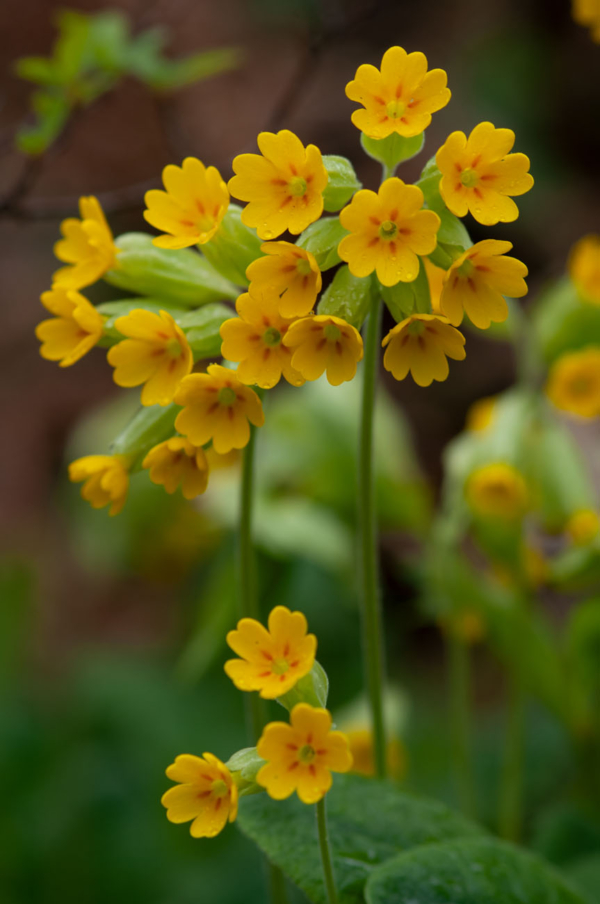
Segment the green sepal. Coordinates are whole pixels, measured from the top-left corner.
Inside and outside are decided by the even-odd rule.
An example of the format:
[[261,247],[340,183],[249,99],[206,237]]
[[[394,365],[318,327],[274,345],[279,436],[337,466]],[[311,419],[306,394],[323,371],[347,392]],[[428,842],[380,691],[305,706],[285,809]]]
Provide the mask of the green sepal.
[[318,305],[318,314],[339,317],[345,320],[360,330],[369,310],[372,293],[372,282],[371,277],[357,277],[352,274],[347,265],[343,265],[336,273],[332,282],[322,295]]
[[423,171],[419,180],[416,184],[424,194],[425,207],[437,213],[440,218],[441,222],[437,235],[438,244],[445,246],[454,246],[463,252],[473,244],[468,232],[461,220],[449,211],[445,204],[439,190],[441,175],[434,161],[429,161]]
[[295,686],[283,696],[277,698],[277,702],[290,712],[299,703],[306,703],[314,707],[326,708],[329,688],[329,679],[323,667],[315,660],[311,671],[297,682]]
[[438,244],[433,252],[427,256],[431,263],[444,270],[448,270],[451,266],[464,252],[463,247],[458,245],[446,243],[440,243],[438,240]]
[[110,455],[130,455],[135,457],[134,469],[141,467],[141,461],[148,451],[156,445],[168,439],[175,434],[175,419],[181,408],[173,402],[166,406],[157,405],[140,408],[133,417],[125,428],[116,438],[110,446]]
[[241,796],[260,792],[265,790],[256,783],[256,777],[261,767],[267,762],[258,755],[256,747],[250,747],[241,749],[231,756],[225,764],[231,773],[236,773],[235,778]]
[[392,175],[400,163],[407,161],[420,153],[424,145],[425,139],[425,132],[416,136],[407,138],[395,133],[383,139],[373,139],[361,133],[361,145],[366,154],[384,165],[388,173]]
[[299,237],[296,244],[311,253],[315,258],[320,270],[324,271],[333,267],[341,262],[337,249],[340,242],[349,232],[341,225],[338,217],[328,217],[319,220],[309,226]]
[[582,349],[588,345],[600,345],[600,306],[581,300],[575,286],[568,275],[552,284],[544,291],[534,305],[532,321],[535,334],[544,360],[549,364],[566,352]]
[[344,157],[333,155],[325,155],[322,159],[328,173],[329,179],[323,194],[324,209],[328,212],[336,212],[346,205],[356,191],[363,187],[359,180],[350,161]]
[[400,282],[391,287],[385,287],[378,283],[381,295],[392,316],[397,323],[414,313],[432,313],[429,283],[423,260],[419,257],[419,272],[415,280],[409,283]]
[[237,286],[246,287],[249,281],[246,276],[246,269],[255,260],[262,255],[261,248],[261,240],[257,237],[256,230],[250,228],[241,221],[242,208],[231,203],[214,237],[207,243],[201,246],[201,250],[204,256],[219,274]]

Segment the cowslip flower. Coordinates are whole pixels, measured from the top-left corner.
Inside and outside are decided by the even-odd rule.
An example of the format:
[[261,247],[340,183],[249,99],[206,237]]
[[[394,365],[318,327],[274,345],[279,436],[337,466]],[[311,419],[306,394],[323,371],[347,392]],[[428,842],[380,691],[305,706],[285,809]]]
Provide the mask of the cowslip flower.
[[205,452],[202,447],[195,446],[184,437],[175,436],[153,447],[147,454],[142,463],[142,468],[149,470],[149,478],[153,483],[164,486],[167,493],[173,494],[180,485],[184,497],[190,500],[205,492],[208,482],[209,468]]
[[60,288],[55,288],[41,294],[41,301],[45,308],[55,316],[42,322],[36,327],[35,334],[42,344],[40,348],[40,355],[47,360],[58,361],[61,367],[71,366],[95,346],[102,336],[104,319],[87,299],[77,291]]
[[592,509],[580,509],[572,514],[569,518],[565,527],[565,531],[575,545],[588,545],[593,539],[597,537],[600,531],[600,519],[597,512]]
[[600,413],[600,346],[592,346],[562,355],[551,367],[546,389],[547,395],[557,408],[586,418],[597,417]]
[[573,0],[572,14],[575,21],[579,24],[588,27],[590,30],[592,39],[596,42],[600,44],[600,0]]
[[469,212],[481,224],[490,226],[502,222],[512,222],[518,218],[519,210],[511,196],[520,196],[533,187],[533,178],[529,172],[530,162],[528,157],[521,153],[509,153],[515,143],[515,134],[511,129],[495,128],[490,122],[483,122],[476,126],[467,138],[463,131],[454,131],[436,154],[436,163],[442,175],[439,186],[440,194],[450,211],[461,218]]
[[352,761],[347,738],[341,731],[331,731],[332,721],[330,713],[325,709],[313,707],[305,703],[299,703],[293,708],[290,718],[291,724],[274,722],[267,725],[257,745],[257,754],[268,762],[258,771],[256,782],[265,788],[270,797],[277,800],[285,799],[296,791],[302,803],[311,804],[320,801],[332,786],[332,772],[346,773],[351,769]]
[[236,819],[238,807],[238,788],[228,768],[213,754],[205,752],[202,757],[187,754],[179,755],[166,771],[167,777],[178,783],[165,792],[161,799],[161,803],[167,810],[166,816],[171,823],[179,824],[191,821],[190,833],[194,838],[214,837],[222,831],[228,821],[232,822]]
[[229,660],[225,663],[225,672],[240,691],[260,691],[260,696],[266,699],[275,699],[285,694],[294,687],[298,680],[310,672],[314,664],[317,644],[316,636],[309,634],[306,618],[301,611],[292,612],[284,606],[277,606],[271,612],[268,619],[268,631],[260,622],[246,617],[239,621],[236,629],[227,634],[227,643],[240,658]]
[[[345,728],[344,733],[347,738],[353,762],[351,772],[373,777],[376,773],[374,753],[373,732],[367,727],[357,726]],[[389,775],[397,780],[401,779],[406,771],[406,754],[404,748],[397,738],[390,738],[386,745],[386,755],[387,767]]]
[[354,79],[346,85],[346,97],[363,105],[363,109],[354,110],[351,117],[353,124],[370,138],[383,139],[394,133],[407,137],[417,136],[430,125],[433,113],[443,108],[450,101],[451,93],[447,86],[447,73],[441,69],[428,70],[427,57],[421,52],[407,53],[403,48],[395,46],[388,49],[383,56],[380,70],[369,64],[363,64],[358,68]]
[[497,405],[497,396],[490,396],[479,399],[472,403],[467,412],[466,421],[465,426],[467,430],[477,432],[484,432],[492,425],[496,417]]
[[55,272],[53,282],[55,287],[76,290],[95,282],[115,266],[117,248],[114,243],[112,233],[98,201],[94,196],[79,198],[80,219],[72,218],[65,219],[61,224],[62,239],[54,244],[54,255],[68,265]]
[[303,317],[310,313],[322,286],[322,278],[320,270],[313,255],[309,252],[289,242],[280,241],[264,243],[260,248],[265,256],[257,259],[250,264],[245,273],[250,282],[250,291],[262,290],[266,287],[273,287],[280,297],[279,312],[285,318]]
[[191,374],[183,379],[174,397],[175,403],[184,407],[175,420],[175,428],[197,446],[203,446],[212,439],[215,451],[223,455],[234,449],[240,449],[246,446],[250,437],[249,422],[258,427],[264,424],[264,416],[261,400],[253,390],[243,384],[232,370],[216,364],[208,365],[207,373]]
[[340,212],[340,224],[352,234],[343,238],[338,247],[339,256],[347,263],[352,274],[358,277],[365,277],[375,271],[380,282],[385,286],[392,286],[400,282],[413,282],[419,273],[419,255],[431,254],[436,247],[440,218],[435,212],[423,209],[424,195],[419,187],[406,184],[400,178],[394,177],[383,182],[377,193],[367,189],[358,191],[347,206]]
[[513,520],[523,516],[529,501],[529,495],[526,483],[520,472],[513,466],[505,462],[495,462],[476,469],[468,478],[466,486],[466,497],[473,511],[481,516],[506,520]]
[[445,317],[434,314],[414,314],[400,322],[389,332],[382,342],[382,346],[387,347],[384,356],[384,367],[398,380],[404,379],[410,371],[415,382],[422,387],[429,386],[433,380],[444,381],[449,375],[448,357],[457,360],[462,360],[466,357],[464,336],[450,324]]
[[262,290],[254,288],[252,283],[248,292],[241,295],[236,302],[236,310],[238,317],[227,320],[221,325],[220,334],[223,340],[221,350],[222,356],[230,361],[239,363],[236,373],[239,380],[248,385],[255,384],[266,390],[275,386],[283,375],[290,384],[297,386],[304,384],[304,377],[291,365],[292,351],[282,342],[293,320],[282,317],[279,312],[279,296],[276,290],[266,285]]
[[229,191],[218,170],[214,166],[205,167],[201,161],[192,157],[186,157],[181,166],[169,165],[164,168],[162,178],[165,190],[150,190],[144,195],[147,208],[144,212],[144,217],[148,223],[165,233],[153,239],[153,244],[161,248],[178,249],[208,242],[214,236],[229,206]]
[[81,492],[82,498],[89,502],[93,508],[98,509],[110,504],[109,516],[115,516],[122,510],[126,500],[129,484],[129,471],[130,460],[127,456],[91,455],[76,460],[69,465],[69,479],[73,482],[84,482]]
[[511,242],[488,239],[476,243],[455,261],[446,273],[440,301],[441,311],[454,326],[459,326],[465,313],[473,324],[480,329],[487,329],[492,322],[501,323],[508,317],[508,309],[504,295],[516,298],[524,296],[528,291],[525,279],[529,270],[522,262],[505,254],[512,248]]
[[297,320],[290,326],[283,340],[284,344],[293,351],[291,365],[307,380],[317,380],[325,371],[329,384],[336,386],[355,377],[357,362],[363,358],[363,342],[359,332],[350,324],[341,318],[328,315],[316,315]]
[[115,328],[127,338],[111,348],[107,356],[108,362],[115,368],[113,377],[118,386],[131,387],[144,384],[141,395],[141,401],[144,406],[159,405],[164,406],[170,403],[180,382],[193,368],[193,355],[184,333],[169,313],[162,311],[158,314],[139,309],[115,320]]
[[247,226],[255,228],[260,239],[274,239],[288,229],[293,234],[300,233],[321,216],[323,209],[323,193],[328,181],[328,174],[323,164],[320,150],[312,144],[305,147],[296,135],[288,130],[282,130],[277,133],[263,132],[258,135],[257,142],[261,154],[242,154],[234,158],[232,166],[236,174],[229,182],[229,190],[235,198],[248,202],[241,215],[243,221]]
[[569,260],[569,270],[571,278],[575,284],[579,293],[584,300],[596,304],[600,304],[600,236],[594,235],[588,235],[579,240],[572,249]]

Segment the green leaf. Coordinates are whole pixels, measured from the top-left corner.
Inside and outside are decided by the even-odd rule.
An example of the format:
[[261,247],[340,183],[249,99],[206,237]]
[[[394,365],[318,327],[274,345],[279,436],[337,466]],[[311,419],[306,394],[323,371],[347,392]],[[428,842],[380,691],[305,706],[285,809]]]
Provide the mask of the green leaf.
[[17,133],[16,140],[18,148],[25,153],[32,155],[43,153],[61,132],[68,118],[71,107],[69,100],[61,91],[40,90],[34,93],[31,100],[32,107],[37,116],[37,121],[34,125],[22,127]]
[[193,312],[189,312],[178,321],[180,326],[185,330],[187,339],[193,351],[195,361],[205,358],[220,356],[221,346],[220,326],[234,315],[232,310],[224,304],[209,304]]
[[579,857],[565,866],[565,871],[573,882],[580,888],[587,893],[589,904],[600,904],[600,852],[586,857]]
[[391,176],[400,163],[407,161],[420,153],[424,145],[425,139],[425,132],[408,139],[395,133],[384,139],[373,139],[362,133],[360,139],[363,150],[372,158],[383,164]]
[[156,91],[171,91],[208,78],[237,67],[240,63],[241,55],[236,48],[223,48],[200,52],[178,60],[171,60],[149,53],[152,44],[143,45],[146,56],[138,54],[133,63],[135,74],[143,81]]
[[15,74],[20,78],[41,85],[53,85],[60,84],[60,80],[53,60],[43,57],[32,57],[19,58],[14,65]]
[[368,313],[371,301],[372,285],[371,277],[356,277],[350,271],[347,265],[343,265],[336,273],[333,280],[322,295],[318,305],[318,313],[342,318],[360,330]]
[[341,260],[337,251],[338,246],[342,238],[349,234],[341,225],[338,217],[322,218],[311,225],[299,236],[296,244],[310,252],[315,258],[320,269],[324,271],[338,265]]
[[315,707],[326,707],[329,689],[329,680],[327,674],[321,665],[316,660],[310,672],[299,680],[293,688],[284,695],[278,698],[279,703],[291,712],[296,704],[303,702]]
[[358,179],[350,161],[343,157],[332,155],[324,155],[323,163],[328,173],[329,179],[323,195],[324,209],[329,212],[336,212],[346,205],[354,193],[362,187],[362,183]]
[[169,438],[175,434],[175,419],[181,408],[173,403],[163,407],[158,405],[140,408],[133,417],[125,428],[116,438],[110,446],[110,454],[133,455],[137,457],[137,465],[141,464],[141,460],[152,447]]
[[244,780],[250,782],[254,782],[258,771],[266,762],[257,753],[256,747],[249,747],[238,751],[232,755],[225,765],[231,772],[239,772]]
[[129,47],[129,20],[122,12],[115,10],[106,10],[90,17],[90,29],[89,38],[90,50],[96,65],[109,72],[120,73],[127,68]]
[[91,17],[73,10],[61,10],[57,16],[57,23],[59,30],[59,35],[54,45],[53,54],[57,71],[60,75],[61,83],[66,85],[73,82],[82,72],[86,59],[90,29]]
[[202,253],[212,266],[224,277],[239,286],[246,287],[249,281],[246,277],[246,269],[255,260],[262,255],[261,248],[261,240],[257,237],[256,230],[247,227],[241,220],[242,209],[238,205],[231,204],[216,233],[210,241],[202,246]]
[[533,315],[533,326],[545,361],[549,363],[566,352],[580,349],[591,344],[600,344],[600,306],[582,301],[569,277],[565,277],[550,286],[541,296],[534,306]]

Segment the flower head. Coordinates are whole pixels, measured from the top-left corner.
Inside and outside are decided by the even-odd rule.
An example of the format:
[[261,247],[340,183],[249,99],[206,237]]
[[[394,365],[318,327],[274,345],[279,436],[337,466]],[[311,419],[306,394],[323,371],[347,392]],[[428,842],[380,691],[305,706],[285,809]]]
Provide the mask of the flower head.
[[579,24],[590,28],[592,38],[595,42],[600,43],[600,0],[573,0],[573,10],[572,12],[574,20]]
[[428,70],[427,58],[420,52],[407,53],[403,48],[396,46],[388,49],[383,56],[380,70],[369,64],[364,64],[359,67],[353,80],[346,85],[347,97],[362,104],[364,109],[355,110],[351,117],[353,124],[371,138],[382,139],[394,133],[407,137],[415,136],[423,132],[431,122],[431,114],[441,109],[449,102],[451,94],[447,86],[447,75],[443,69]]
[[307,380],[316,380],[326,371],[328,383],[335,386],[352,379],[356,373],[356,366],[363,356],[363,343],[359,332],[350,324],[341,318],[327,315],[316,315],[297,320],[290,326],[283,341],[286,346],[292,350],[292,367],[296,370]]
[[218,170],[210,165],[207,169],[200,160],[187,156],[180,167],[171,164],[164,168],[162,177],[165,190],[151,190],[146,192],[144,218],[156,228],[166,233],[153,239],[153,244],[163,248],[178,249],[208,242],[216,232],[229,206],[229,191]]
[[47,360],[58,361],[61,367],[66,367],[75,363],[97,344],[102,335],[104,319],[87,299],[77,291],[56,287],[42,294],[41,303],[55,316],[40,323],[36,328],[36,336],[42,343],[40,355]]
[[314,257],[311,253],[290,242],[279,241],[266,243],[261,246],[264,255],[251,263],[245,272],[250,281],[250,291],[262,290],[266,287],[273,287],[279,296],[279,312],[283,317],[290,318],[306,316],[312,309],[322,285],[321,273]]
[[338,248],[339,256],[348,263],[351,273],[358,277],[364,277],[375,271],[380,282],[385,286],[392,286],[400,282],[412,282],[419,274],[419,255],[431,254],[436,247],[440,218],[435,212],[423,209],[424,195],[419,187],[407,184],[398,178],[394,177],[385,181],[376,193],[367,189],[357,191],[348,206],[340,212],[340,224],[352,234],[342,238]]
[[277,606],[270,612],[267,631],[260,622],[247,617],[239,621],[236,629],[227,634],[227,644],[242,658],[226,661],[225,671],[240,691],[260,691],[260,696],[266,699],[281,697],[294,687],[298,680],[310,672],[314,663],[317,643],[315,635],[307,633],[307,620],[300,611],[292,612],[284,606]]
[[594,235],[588,235],[578,241],[571,251],[569,262],[569,270],[571,277],[583,299],[589,302],[600,305],[600,236]]
[[[366,776],[374,776],[376,772],[375,766],[373,734],[369,728],[357,726],[353,728],[346,728],[345,731],[353,761],[351,771]],[[390,776],[396,779],[400,779],[406,771],[406,754],[404,748],[397,738],[389,738],[386,747],[386,756],[388,772]]]
[[546,391],[553,404],[559,409],[588,418],[597,417],[600,413],[600,346],[591,346],[583,349],[562,355],[552,366],[549,375]]
[[511,222],[517,219],[519,212],[516,204],[511,197],[525,194],[533,185],[533,179],[529,172],[530,162],[528,157],[521,153],[509,153],[514,144],[515,134],[511,129],[495,128],[490,122],[483,122],[476,126],[467,138],[464,132],[458,131],[452,133],[436,154],[436,163],[442,175],[439,188],[443,199],[450,211],[461,218],[469,212],[482,225],[494,225],[499,222]]
[[257,141],[261,154],[243,154],[234,158],[233,169],[236,174],[229,182],[229,189],[234,197],[249,202],[242,212],[242,220],[247,226],[256,228],[258,236],[262,239],[274,239],[286,230],[298,235],[311,223],[319,218],[323,210],[323,193],[328,181],[328,175],[322,161],[321,151],[312,144],[305,148],[297,136],[288,130],[282,130],[277,133],[263,132],[259,134]]
[[468,479],[466,486],[466,496],[471,507],[478,515],[485,517],[512,520],[521,517],[526,510],[529,500],[529,495],[524,478],[514,466],[504,462],[496,462],[481,467],[472,472]]
[[463,335],[451,325],[445,317],[434,314],[414,314],[397,324],[383,340],[382,347],[388,346],[384,355],[384,367],[398,380],[404,379],[410,371],[415,382],[422,387],[429,386],[433,380],[444,381],[449,375],[448,357],[457,360],[463,360],[466,356],[464,348],[465,340]]
[[129,484],[129,475],[128,470],[130,462],[128,456],[91,455],[76,460],[69,465],[69,479],[73,482],[85,481],[81,491],[82,498],[89,502],[93,508],[98,509],[110,504],[109,514],[113,516],[118,514],[122,509],[125,503]]
[[147,454],[142,463],[142,468],[149,470],[149,475],[152,482],[164,486],[167,493],[173,494],[180,485],[183,496],[189,500],[205,492],[208,482],[209,468],[205,452],[202,447],[195,446],[184,437],[175,436],[153,447]]
[[276,722],[267,725],[257,745],[257,754],[268,762],[257,773],[257,783],[265,788],[270,797],[279,800],[288,798],[295,790],[303,803],[312,804],[322,799],[332,785],[331,772],[348,772],[353,764],[346,736],[341,732],[331,730],[332,722],[330,713],[325,709],[313,707],[305,703],[298,703],[291,712],[291,724]]
[[471,431],[480,432],[486,431],[491,425],[495,419],[497,406],[497,396],[489,396],[477,400],[468,408],[466,419],[466,429]]
[[206,373],[191,374],[182,381],[174,397],[175,403],[184,407],[175,420],[175,428],[197,446],[203,446],[212,439],[215,451],[221,455],[245,447],[250,437],[249,422],[258,427],[264,424],[264,415],[260,399],[255,392],[240,381],[234,371],[217,364],[208,365]]
[[179,755],[166,771],[167,777],[178,783],[162,795],[161,802],[167,810],[167,820],[176,824],[192,821],[189,832],[194,838],[207,837],[214,837],[222,831],[228,821],[232,822],[236,819],[238,806],[238,790],[232,775],[224,764],[213,754],[204,752],[203,758],[188,754]]
[[80,219],[72,218],[65,219],[60,225],[64,238],[55,243],[54,252],[57,258],[69,265],[59,269],[54,275],[53,282],[55,287],[76,290],[95,282],[109,270],[115,266],[117,248],[114,244],[112,233],[98,201],[94,196],[79,198]]
[[580,509],[573,513],[568,520],[565,529],[572,541],[577,545],[588,545],[593,539],[597,537],[600,531],[600,519],[597,512],[592,509]]

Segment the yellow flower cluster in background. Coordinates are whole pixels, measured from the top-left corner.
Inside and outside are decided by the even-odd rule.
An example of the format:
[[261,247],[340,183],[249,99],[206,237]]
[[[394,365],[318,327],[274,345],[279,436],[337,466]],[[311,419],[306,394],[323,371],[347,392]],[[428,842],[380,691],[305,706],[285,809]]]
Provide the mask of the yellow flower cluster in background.
[[466,494],[468,502],[475,513],[484,518],[498,518],[510,521],[523,516],[529,503],[529,494],[526,483],[521,473],[511,464],[504,462],[494,462],[476,469],[469,477],[466,488]]
[[593,346],[561,355],[551,367],[546,388],[548,396],[557,408],[585,418],[591,418],[600,416],[600,347]]
[[579,240],[572,250],[569,261],[569,269],[570,275],[582,299],[590,303],[600,305],[600,235],[588,235]]
[[579,24],[589,28],[592,38],[595,42],[600,43],[600,0],[573,0],[573,18]]

